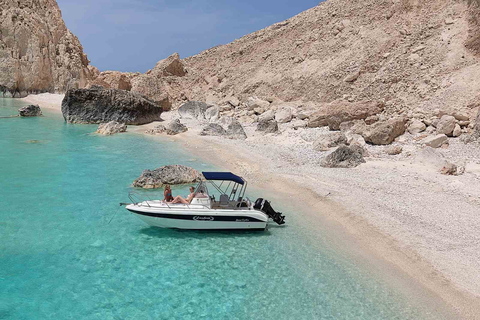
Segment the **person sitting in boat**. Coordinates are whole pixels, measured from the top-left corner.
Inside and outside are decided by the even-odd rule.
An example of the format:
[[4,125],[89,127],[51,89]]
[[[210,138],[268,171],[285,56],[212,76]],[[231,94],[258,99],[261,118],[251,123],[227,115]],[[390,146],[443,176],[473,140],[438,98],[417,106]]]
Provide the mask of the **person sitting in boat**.
[[165,186],[164,195],[164,202],[170,202],[174,201],[174,197],[173,199],[171,188],[170,185],[166,184]]
[[185,199],[179,195],[180,196],[175,197],[172,203],[177,203],[190,204],[193,199],[195,195],[194,193],[195,189],[194,187],[190,187],[189,189],[191,193],[188,195],[186,199]]

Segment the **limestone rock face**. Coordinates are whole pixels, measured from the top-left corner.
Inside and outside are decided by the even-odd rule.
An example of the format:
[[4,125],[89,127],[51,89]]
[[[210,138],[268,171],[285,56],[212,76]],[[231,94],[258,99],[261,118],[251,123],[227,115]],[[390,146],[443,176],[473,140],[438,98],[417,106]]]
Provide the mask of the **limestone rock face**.
[[186,166],[180,165],[168,165],[152,170],[144,170],[140,177],[133,182],[133,186],[146,189],[150,189],[159,188],[166,184],[182,184],[198,182],[201,180],[201,174],[196,170],[192,168]]
[[29,117],[42,116],[42,112],[39,106],[37,105],[28,105],[30,106],[23,107],[18,110],[21,117]]
[[92,76],[91,70],[88,69],[88,60],[78,39],[66,27],[61,16],[60,10],[55,0],[23,0],[19,1],[1,0],[0,5],[1,10],[0,21],[0,85],[3,91],[8,91],[16,97],[31,92],[63,92],[69,89],[84,87]]
[[393,142],[395,138],[401,135],[405,132],[405,122],[403,118],[395,118],[389,120],[375,123],[367,127],[367,129],[363,136],[366,142],[377,145],[387,145]]
[[309,127],[320,127],[328,125],[331,130],[339,130],[341,123],[354,120],[367,119],[365,118],[381,113],[384,107],[383,103],[377,102],[363,102],[351,103],[347,101],[336,101],[329,104],[322,106],[320,110],[310,116],[310,120],[308,124]]
[[340,146],[334,151],[328,155],[322,160],[320,165],[323,167],[332,168],[352,168],[366,162],[363,157],[363,147],[355,145],[353,146]]
[[167,58],[159,61],[154,68],[150,71],[149,75],[158,77],[167,76],[175,76],[182,77],[186,75],[186,71],[184,67],[183,62],[181,61],[178,53],[174,53]]
[[112,121],[133,125],[146,124],[159,119],[163,109],[153,102],[137,94],[122,90],[108,89],[74,89],[67,92],[62,103],[62,111],[65,121],[73,123],[102,123]]
[[124,132],[127,130],[127,126],[123,123],[120,123],[115,121],[111,121],[109,122],[100,124],[96,132],[97,133],[103,135],[112,135],[118,133]]
[[113,89],[117,89],[130,91],[132,88],[131,80],[139,74],[131,73],[124,73],[116,71],[105,71],[100,73],[99,73],[94,81],[90,83],[90,86],[94,86],[96,85],[101,86],[107,89],[109,88]]

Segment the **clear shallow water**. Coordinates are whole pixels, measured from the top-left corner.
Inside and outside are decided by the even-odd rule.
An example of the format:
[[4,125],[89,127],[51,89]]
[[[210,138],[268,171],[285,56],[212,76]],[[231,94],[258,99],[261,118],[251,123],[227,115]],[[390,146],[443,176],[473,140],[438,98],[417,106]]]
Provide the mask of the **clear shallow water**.
[[[17,118],[0,120],[0,319],[240,319],[433,319],[437,317],[409,301],[394,288],[380,280],[376,279],[347,259],[338,257],[319,238],[315,241],[303,235],[306,229],[296,214],[287,215],[287,228],[271,228],[266,232],[243,232],[239,233],[178,231],[150,228],[118,206],[119,202],[126,201],[131,182],[145,169],[175,163],[189,165],[201,170],[213,168],[184,154],[171,143],[161,143],[133,134],[121,134],[110,137],[91,135],[97,126],[64,124],[62,116],[44,111],[45,117],[25,119]],[[0,116],[15,114],[22,103],[14,100],[0,100]],[[186,187],[172,190],[175,195],[187,193]],[[142,191],[150,196],[162,193]]]

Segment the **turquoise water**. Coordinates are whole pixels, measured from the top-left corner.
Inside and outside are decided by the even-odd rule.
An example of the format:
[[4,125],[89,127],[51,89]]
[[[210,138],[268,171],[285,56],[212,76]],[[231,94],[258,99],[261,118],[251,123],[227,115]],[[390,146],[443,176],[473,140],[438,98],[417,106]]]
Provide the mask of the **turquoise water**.
[[[0,119],[0,319],[430,319],[437,319],[435,315],[413,303],[391,285],[371,275],[344,257],[340,258],[320,239],[309,239],[298,213],[287,215],[287,228],[271,228],[265,232],[191,232],[151,228],[118,206],[118,202],[126,202],[131,183],[144,169],[179,163],[202,170],[214,168],[183,153],[173,143],[157,141],[129,133],[106,137],[92,135],[96,125],[66,125],[60,115],[44,111],[45,117]],[[1,99],[0,116],[15,114],[22,102]],[[186,187],[172,190],[175,195],[187,193]],[[161,193],[157,191],[141,191],[152,197]]]

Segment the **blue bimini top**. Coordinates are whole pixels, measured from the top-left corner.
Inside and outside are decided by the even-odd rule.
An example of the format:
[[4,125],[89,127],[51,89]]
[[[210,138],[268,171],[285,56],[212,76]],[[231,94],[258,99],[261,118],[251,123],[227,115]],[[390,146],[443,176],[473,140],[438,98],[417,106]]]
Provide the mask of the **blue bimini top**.
[[230,172],[202,172],[206,180],[217,180],[228,181],[232,181],[239,184],[244,185],[245,181],[240,177]]

